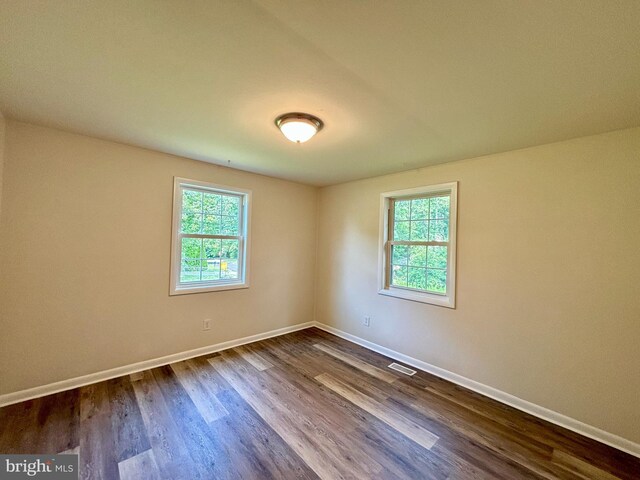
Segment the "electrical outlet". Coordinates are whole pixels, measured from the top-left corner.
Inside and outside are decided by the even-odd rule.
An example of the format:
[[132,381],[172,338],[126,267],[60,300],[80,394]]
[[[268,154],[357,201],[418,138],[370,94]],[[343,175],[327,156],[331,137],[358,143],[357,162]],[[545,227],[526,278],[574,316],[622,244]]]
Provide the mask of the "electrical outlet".
[[203,322],[203,328],[201,328],[205,331],[210,330],[211,326],[211,324],[210,326],[211,320],[209,319],[204,319]]
[[370,318],[369,316],[365,316],[363,321],[363,325],[369,327],[370,325]]

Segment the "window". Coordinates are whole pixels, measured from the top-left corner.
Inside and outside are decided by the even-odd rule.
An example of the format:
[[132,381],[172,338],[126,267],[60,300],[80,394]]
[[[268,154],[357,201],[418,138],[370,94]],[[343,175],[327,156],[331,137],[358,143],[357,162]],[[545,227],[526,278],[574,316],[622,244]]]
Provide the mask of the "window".
[[243,288],[248,287],[248,267],[250,204],[251,191],[179,178],[175,178],[174,193],[171,280],[171,295]]
[[380,287],[379,293],[421,302],[455,308],[455,271],[457,204],[457,182],[399,191],[383,193],[381,197]]

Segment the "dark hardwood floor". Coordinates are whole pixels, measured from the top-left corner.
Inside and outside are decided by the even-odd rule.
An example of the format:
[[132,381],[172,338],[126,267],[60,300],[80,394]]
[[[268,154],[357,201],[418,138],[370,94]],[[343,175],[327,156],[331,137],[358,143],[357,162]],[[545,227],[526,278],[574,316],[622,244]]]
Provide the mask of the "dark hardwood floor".
[[80,452],[81,479],[178,479],[295,478],[526,479],[625,479],[640,478],[640,459],[548,423],[421,371],[411,378],[387,368],[392,360],[314,328],[283,336],[6,407],[0,410],[0,453],[41,453]]

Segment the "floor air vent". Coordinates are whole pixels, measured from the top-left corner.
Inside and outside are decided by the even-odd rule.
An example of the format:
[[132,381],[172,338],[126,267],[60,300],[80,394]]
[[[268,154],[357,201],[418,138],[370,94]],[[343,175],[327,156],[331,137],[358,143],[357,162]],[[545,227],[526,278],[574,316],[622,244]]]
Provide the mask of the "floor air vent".
[[394,362],[388,366],[390,368],[409,376],[412,376],[417,373],[416,371],[406,367],[397,363]]

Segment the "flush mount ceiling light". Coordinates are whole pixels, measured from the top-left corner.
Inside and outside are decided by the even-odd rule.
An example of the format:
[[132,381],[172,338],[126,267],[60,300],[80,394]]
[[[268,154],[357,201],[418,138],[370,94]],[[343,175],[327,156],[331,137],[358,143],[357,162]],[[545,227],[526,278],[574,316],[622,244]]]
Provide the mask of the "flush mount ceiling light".
[[291,112],[279,116],[275,120],[276,125],[287,139],[295,143],[302,143],[307,141],[323,128],[324,124],[320,119],[310,114],[295,112]]

